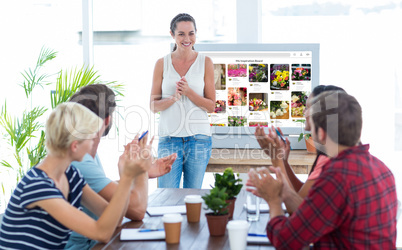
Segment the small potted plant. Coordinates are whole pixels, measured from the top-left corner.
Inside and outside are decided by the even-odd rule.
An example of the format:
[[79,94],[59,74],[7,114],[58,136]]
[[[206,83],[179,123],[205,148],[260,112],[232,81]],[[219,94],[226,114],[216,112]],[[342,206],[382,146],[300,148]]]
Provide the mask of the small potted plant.
[[306,149],[308,153],[316,153],[316,149],[314,145],[314,142],[311,136],[311,133],[306,133],[304,129],[305,120],[298,120],[295,122],[300,122],[302,125],[302,131],[299,136],[298,141],[300,142],[304,137],[306,144]]
[[226,188],[221,188],[215,187],[209,191],[211,192],[203,196],[202,197],[207,207],[205,208],[213,211],[206,214],[207,221],[209,230],[211,236],[222,236],[225,234],[226,226],[228,219],[228,214],[227,207],[228,205],[226,201],[228,196],[226,192]]
[[226,188],[226,193],[228,194],[228,198],[227,200],[228,206],[229,220],[233,218],[233,215],[236,198],[240,191],[243,186],[243,184],[241,184],[242,179],[238,178],[240,174],[237,174],[237,180],[232,168],[226,168],[224,171],[223,175],[221,175],[217,173],[215,175],[215,187],[222,189],[222,188]]

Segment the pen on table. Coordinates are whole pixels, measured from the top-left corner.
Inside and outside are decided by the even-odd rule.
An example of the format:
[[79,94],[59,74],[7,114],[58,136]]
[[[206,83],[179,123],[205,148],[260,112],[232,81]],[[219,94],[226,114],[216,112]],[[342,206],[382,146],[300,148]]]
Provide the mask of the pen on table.
[[257,237],[266,237],[268,236],[264,234],[260,234],[248,233],[248,236]]
[[148,132],[148,130],[142,134],[138,140],[140,141]]
[[[276,127],[275,129],[277,134],[282,140],[285,144],[286,146],[286,141],[280,133],[278,129]],[[292,149],[291,146],[290,149]]]
[[160,231],[164,231],[164,229],[142,229],[137,232],[151,232]]

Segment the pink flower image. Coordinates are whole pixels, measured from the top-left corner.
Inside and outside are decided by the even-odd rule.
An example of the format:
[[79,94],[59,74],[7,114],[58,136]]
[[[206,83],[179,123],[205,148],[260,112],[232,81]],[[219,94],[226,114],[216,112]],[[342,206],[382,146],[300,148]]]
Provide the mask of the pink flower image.
[[228,64],[228,77],[247,77],[247,65],[245,64]]

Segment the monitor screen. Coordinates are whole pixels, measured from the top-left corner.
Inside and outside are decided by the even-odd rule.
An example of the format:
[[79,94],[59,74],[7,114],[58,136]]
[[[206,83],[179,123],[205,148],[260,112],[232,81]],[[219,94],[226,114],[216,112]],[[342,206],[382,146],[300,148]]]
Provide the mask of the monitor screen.
[[319,85],[319,44],[195,44],[195,50],[211,58],[214,64],[214,77],[216,93],[215,111],[209,114],[210,123],[212,128],[214,148],[259,148],[258,144],[253,135],[257,125],[268,127],[272,125],[279,127],[291,141],[293,148],[303,148],[304,145],[291,138],[297,137],[302,130],[306,101],[308,96],[314,87]]

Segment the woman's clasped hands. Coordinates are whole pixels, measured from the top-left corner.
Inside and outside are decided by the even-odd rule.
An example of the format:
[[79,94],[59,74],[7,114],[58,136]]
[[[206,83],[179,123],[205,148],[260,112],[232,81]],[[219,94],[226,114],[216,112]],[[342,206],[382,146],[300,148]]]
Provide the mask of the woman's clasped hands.
[[176,83],[176,93],[179,93],[181,97],[181,95],[183,95],[187,96],[188,92],[189,92],[190,88],[186,79],[185,76],[182,76],[180,80]]

